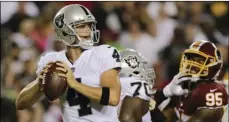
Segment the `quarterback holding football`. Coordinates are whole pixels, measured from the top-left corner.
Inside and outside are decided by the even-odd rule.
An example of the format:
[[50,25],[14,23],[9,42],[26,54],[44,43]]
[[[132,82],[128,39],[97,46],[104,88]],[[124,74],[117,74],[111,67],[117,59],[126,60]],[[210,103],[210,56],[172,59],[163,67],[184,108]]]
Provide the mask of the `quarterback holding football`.
[[[44,95],[44,92],[57,91],[47,88],[54,88],[54,86],[46,84],[55,84],[53,80],[49,79],[59,79],[66,82],[68,85],[66,93],[66,101],[62,104],[63,116],[64,122],[119,122],[117,115],[110,113],[111,109],[118,105],[120,97],[121,89],[119,78],[119,72],[121,67],[119,54],[116,49],[108,45],[93,46],[99,42],[99,30],[96,29],[96,22],[95,18],[87,8],[81,5],[75,4],[71,5],[68,5],[59,10],[54,18],[53,22],[56,33],[60,41],[62,41],[66,46],[66,50],[58,52],[50,52],[41,57],[38,65],[37,74],[37,78],[23,89],[19,94],[16,101],[17,110],[18,109],[22,110],[32,106],[40,97]],[[50,95],[51,100],[55,99],[57,98],[52,96],[56,93],[45,93],[46,96]]]

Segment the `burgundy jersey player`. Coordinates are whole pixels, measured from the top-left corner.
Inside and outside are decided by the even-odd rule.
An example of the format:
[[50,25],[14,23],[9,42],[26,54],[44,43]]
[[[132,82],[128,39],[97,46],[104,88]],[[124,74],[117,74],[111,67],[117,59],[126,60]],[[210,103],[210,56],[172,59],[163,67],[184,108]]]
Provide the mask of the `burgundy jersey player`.
[[174,122],[178,120],[184,122],[219,122],[222,118],[224,114],[224,108],[228,103],[228,99],[226,90],[221,83],[217,82],[217,78],[222,66],[222,58],[220,53],[216,46],[212,43],[207,41],[195,41],[190,47],[190,48],[184,51],[182,57],[180,64],[180,69],[179,73],[183,73],[186,77],[190,76],[192,80],[183,83],[182,86],[184,88],[188,88],[190,92],[184,96],[175,96],[171,97],[171,100],[169,104],[163,111],[164,114],[167,118],[168,122]]

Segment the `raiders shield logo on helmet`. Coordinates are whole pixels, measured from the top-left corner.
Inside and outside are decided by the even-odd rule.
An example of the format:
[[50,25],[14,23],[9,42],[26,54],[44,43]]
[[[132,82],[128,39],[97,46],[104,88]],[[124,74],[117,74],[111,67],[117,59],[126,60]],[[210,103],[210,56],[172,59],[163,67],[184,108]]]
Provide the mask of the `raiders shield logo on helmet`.
[[64,14],[59,15],[55,20],[55,23],[58,28],[62,28],[64,24]]
[[136,56],[128,56],[125,60],[125,62],[130,66],[128,67],[134,68],[139,67],[139,63]]

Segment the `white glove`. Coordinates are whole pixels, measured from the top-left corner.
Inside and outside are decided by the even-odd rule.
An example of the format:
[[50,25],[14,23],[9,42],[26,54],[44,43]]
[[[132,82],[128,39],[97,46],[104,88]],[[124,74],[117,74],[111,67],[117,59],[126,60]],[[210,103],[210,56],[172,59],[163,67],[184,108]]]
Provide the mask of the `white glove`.
[[176,96],[180,96],[188,94],[189,90],[188,92],[188,89],[183,89],[181,85],[182,82],[184,82],[192,80],[192,77],[184,76],[180,73],[178,73],[178,74],[174,76],[173,80],[163,89],[163,92],[166,97]]

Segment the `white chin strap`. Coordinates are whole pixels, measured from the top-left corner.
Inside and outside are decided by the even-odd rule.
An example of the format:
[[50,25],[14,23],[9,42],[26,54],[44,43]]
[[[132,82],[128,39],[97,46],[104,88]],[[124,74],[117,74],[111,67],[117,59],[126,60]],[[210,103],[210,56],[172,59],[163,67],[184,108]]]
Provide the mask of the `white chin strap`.
[[74,47],[80,47],[84,49],[89,49],[93,47],[93,42],[92,44],[90,40],[83,40],[85,41],[80,41],[79,44],[77,44],[71,45],[65,42],[66,41],[61,41],[64,42],[67,46]]
[[[89,39],[90,40],[83,40],[76,34],[77,39],[79,40],[79,44],[78,44],[81,48],[85,49],[89,49],[93,47],[94,43],[93,44],[93,40]],[[90,37],[93,38],[93,33],[92,31]]]
[[93,42],[90,40],[83,40],[85,41],[80,41],[79,44],[79,46],[83,48],[84,49],[89,49],[93,47]]
[[93,47],[94,43],[95,42],[91,39],[95,38],[93,36],[93,31],[91,31],[90,37],[92,38],[87,40],[83,40],[78,36],[79,35],[75,33],[74,29],[70,26],[66,24],[69,29],[75,34],[70,36],[75,36],[75,41],[73,43],[77,40],[80,41],[76,44],[69,44],[63,40],[61,41],[64,42],[67,46],[78,47],[78,46],[84,49],[89,49]]

